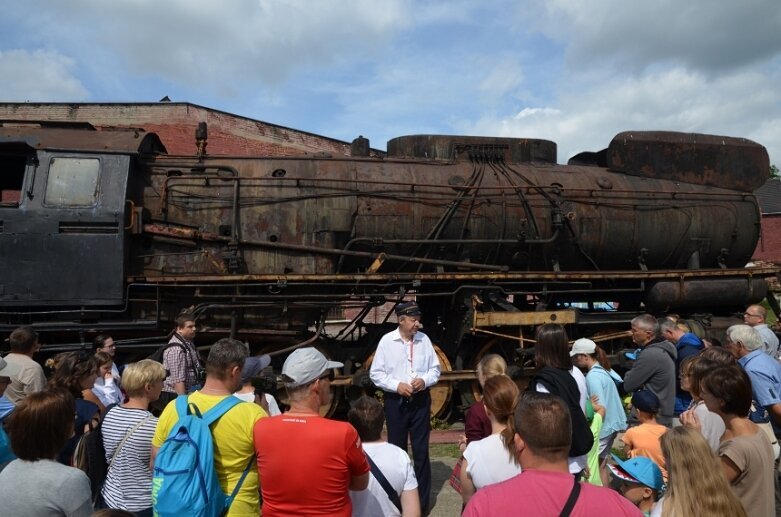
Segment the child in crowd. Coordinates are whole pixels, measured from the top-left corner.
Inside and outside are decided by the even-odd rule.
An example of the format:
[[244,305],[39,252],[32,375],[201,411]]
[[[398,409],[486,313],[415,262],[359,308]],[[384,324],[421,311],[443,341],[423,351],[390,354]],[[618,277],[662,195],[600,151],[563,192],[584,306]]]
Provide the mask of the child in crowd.
[[602,429],[605,410],[603,406],[599,405],[597,396],[593,395],[587,402],[586,415],[590,430],[594,438],[594,443],[588,454],[587,461],[588,466],[587,471],[584,475],[584,480],[589,483],[596,486],[603,486],[600,473],[599,446],[599,435]]
[[97,397],[105,408],[113,404],[118,404],[122,402],[124,398],[119,387],[116,383],[112,373],[113,363],[113,357],[105,352],[99,351],[94,354],[99,366],[98,371],[98,375],[94,383],[92,390],[93,394]]
[[667,477],[660,442],[661,436],[669,429],[656,422],[656,415],[659,410],[659,400],[655,394],[647,390],[637,390],[632,396],[632,405],[636,410],[638,418],[641,424],[626,431],[622,439],[625,445],[629,457],[634,458],[640,456],[648,457],[661,469],[663,477],[666,481]]
[[658,499],[664,484],[661,470],[653,461],[648,458],[640,456],[623,461],[613,454],[616,465],[607,465],[619,485],[619,490],[623,496],[633,503],[646,517],[650,515],[655,503]]

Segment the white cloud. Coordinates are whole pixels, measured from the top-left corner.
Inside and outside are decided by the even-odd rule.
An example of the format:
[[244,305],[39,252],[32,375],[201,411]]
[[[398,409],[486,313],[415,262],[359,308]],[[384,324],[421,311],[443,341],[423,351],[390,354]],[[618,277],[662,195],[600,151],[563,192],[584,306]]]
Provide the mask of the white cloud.
[[534,26],[550,37],[566,43],[568,47],[568,61],[572,67],[586,67],[612,61],[616,67],[626,70],[641,70],[654,63],[663,62],[683,65],[690,68],[712,72],[737,68],[766,59],[781,51],[781,12],[777,0],[746,0],[739,2],[703,0],[658,0],[651,2],[628,2],[621,0],[603,0],[596,2],[584,2],[580,0],[550,0],[545,2],[531,3],[521,8],[521,14],[526,17],[534,17],[537,22]]
[[307,1],[243,0],[216,2],[209,0],[132,0],[108,3],[101,0],[75,0],[61,4],[45,0],[30,0],[42,7],[39,13],[26,15],[29,25],[40,25],[41,38],[59,45],[78,45],[72,27],[79,27],[78,39],[100,48],[113,50],[121,61],[115,65],[127,67],[135,74],[162,78],[173,82],[236,95],[254,84],[280,86],[297,69],[310,65],[339,67],[341,63],[371,55],[372,50],[384,44],[391,35],[409,25],[405,3],[392,0],[369,0],[355,3],[330,0]]
[[5,102],[21,101],[49,101],[53,99],[65,101],[83,101],[89,97],[89,93],[75,74],[75,61],[71,58],[54,51],[13,49],[0,52],[0,91]]
[[776,86],[781,76],[768,76],[759,71],[742,71],[716,78],[681,68],[675,68],[635,77],[616,78],[591,86],[582,92],[574,88],[562,94],[556,106],[542,107],[526,107],[516,113],[498,117],[483,117],[465,130],[479,133],[506,136],[550,139],[558,143],[558,162],[565,163],[569,157],[582,151],[596,151],[606,147],[613,135],[626,130],[663,130],[717,134],[750,138],[768,147],[772,164],[781,161],[781,91]]

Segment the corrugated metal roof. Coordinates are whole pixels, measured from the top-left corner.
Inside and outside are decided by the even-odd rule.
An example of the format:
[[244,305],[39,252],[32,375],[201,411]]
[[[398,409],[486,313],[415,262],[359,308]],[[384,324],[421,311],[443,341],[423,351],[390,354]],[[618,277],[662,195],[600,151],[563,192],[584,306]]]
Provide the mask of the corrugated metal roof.
[[763,214],[781,214],[781,179],[777,178],[771,178],[764,185],[755,191],[754,191]]

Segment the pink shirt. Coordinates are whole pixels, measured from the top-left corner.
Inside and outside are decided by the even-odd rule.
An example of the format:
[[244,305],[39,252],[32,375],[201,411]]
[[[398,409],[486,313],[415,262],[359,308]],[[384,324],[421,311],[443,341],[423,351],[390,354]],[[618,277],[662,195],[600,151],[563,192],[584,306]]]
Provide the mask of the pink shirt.
[[[522,473],[506,481],[482,488],[471,498],[462,517],[499,516],[505,517],[559,517],[573,487],[573,476],[567,473],[525,469]],[[608,488],[598,487],[585,483],[581,483],[581,492],[571,513],[571,517],[589,517],[595,515],[602,517],[642,517],[642,513],[629,501],[616,492]]]

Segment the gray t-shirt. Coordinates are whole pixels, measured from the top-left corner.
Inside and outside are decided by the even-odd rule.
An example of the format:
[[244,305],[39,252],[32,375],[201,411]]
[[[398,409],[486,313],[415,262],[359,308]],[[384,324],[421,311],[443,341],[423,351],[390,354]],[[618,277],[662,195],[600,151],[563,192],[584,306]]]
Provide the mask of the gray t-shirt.
[[0,474],[0,517],[89,517],[93,512],[89,479],[84,472],[76,468],[66,466],[51,460],[43,460],[32,462],[17,459],[10,463]]

